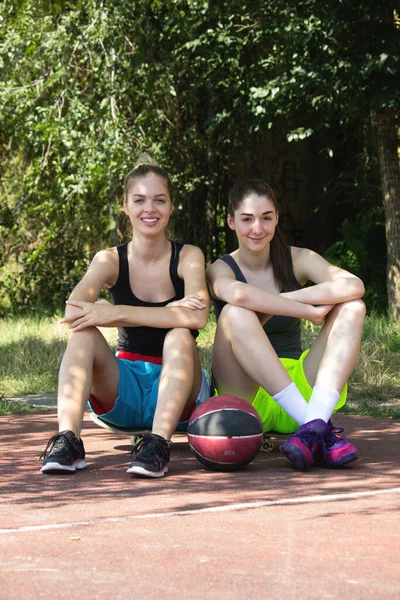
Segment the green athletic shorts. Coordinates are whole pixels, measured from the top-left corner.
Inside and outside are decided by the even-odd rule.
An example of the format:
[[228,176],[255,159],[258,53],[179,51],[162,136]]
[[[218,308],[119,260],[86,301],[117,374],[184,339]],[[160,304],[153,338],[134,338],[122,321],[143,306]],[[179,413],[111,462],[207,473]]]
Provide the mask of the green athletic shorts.
[[[275,431],[281,433],[291,433],[295,431],[299,428],[299,424],[286,413],[268,393],[267,391],[260,387],[253,400],[252,404],[259,414],[263,423],[264,431]],[[280,360],[291,378],[296,384],[306,401],[308,402],[312,393],[312,389],[307,380],[304,372],[303,365],[304,360],[309,351],[307,350],[302,353],[299,359],[281,358]],[[347,382],[336,405],[335,411],[343,407],[346,401],[347,393]]]

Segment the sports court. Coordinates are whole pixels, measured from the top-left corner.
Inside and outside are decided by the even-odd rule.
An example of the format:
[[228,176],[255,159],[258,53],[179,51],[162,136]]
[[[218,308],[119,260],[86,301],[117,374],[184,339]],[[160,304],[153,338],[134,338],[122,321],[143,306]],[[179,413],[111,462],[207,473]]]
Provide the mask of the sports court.
[[37,459],[56,428],[56,412],[50,411],[1,417],[0,598],[8,600],[62,598],[74,599],[179,598],[183,599],[292,598],[400,598],[399,550],[400,454],[400,421],[336,415],[335,424],[344,426],[346,435],[360,450],[361,459],[343,469],[331,471],[316,468],[308,473],[295,472],[280,452],[262,453],[244,470],[236,473],[207,472],[191,453],[185,437],[174,438],[169,474],[158,480],[138,479],[125,474],[129,459],[129,438],[98,428],[86,413],[83,434],[89,468],[71,475],[47,476],[40,473]]

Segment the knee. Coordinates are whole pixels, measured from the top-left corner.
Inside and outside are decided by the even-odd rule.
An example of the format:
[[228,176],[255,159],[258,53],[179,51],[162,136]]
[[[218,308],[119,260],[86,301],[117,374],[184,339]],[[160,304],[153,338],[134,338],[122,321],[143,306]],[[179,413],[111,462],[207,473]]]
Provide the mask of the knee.
[[192,335],[190,330],[186,328],[174,328],[169,331],[165,337],[164,346],[169,347],[167,346],[181,347],[188,348],[194,345],[194,339]]
[[83,330],[72,333],[69,338],[68,343],[68,347],[79,348],[93,346],[97,343],[102,335],[96,327],[88,327]]
[[340,313],[345,315],[347,319],[351,320],[354,324],[361,324],[364,322],[366,314],[366,307],[364,302],[360,299],[350,301],[346,302],[340,305],[339,306]]
[[219,318],[221,320],[227,322],[231,325],[240,326],[238,325],[244,324],[248,325],[250,321],[257,319],[258,320],[254,312],[246,308],[241,307],[228,304],[226,304],[223,309]]
[[360,299],[350,301],[345,304],[346,308],[346,310],[350,312],[350,314],[354,315],[354,317],[359,319],[364,320],[366,315],[366,306],[364,302]]

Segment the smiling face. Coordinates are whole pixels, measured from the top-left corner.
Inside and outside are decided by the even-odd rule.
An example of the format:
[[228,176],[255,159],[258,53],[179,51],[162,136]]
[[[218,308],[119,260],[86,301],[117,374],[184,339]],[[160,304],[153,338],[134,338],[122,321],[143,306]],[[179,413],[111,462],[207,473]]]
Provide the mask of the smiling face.
[[255,193],[251,193],[243,199],[234,212],[233,216],[228,213],[228,224],[230,228],[236,232],[240,244],[253,251],[261,251],[270,243],[274,236],[276,227],[278,223],[278,215],[274,203],[265,196],[259,195]]
[[124,201],[124,210],[131,222],[133,230],[144,234],[151,235],[158,234],[165,231],[170,217],[173,211],[173,206],[171,201],[167,183],[159,176],[153,174],[149,174],[144,177],[138,178],[130,182],[129,189],[126,197]]

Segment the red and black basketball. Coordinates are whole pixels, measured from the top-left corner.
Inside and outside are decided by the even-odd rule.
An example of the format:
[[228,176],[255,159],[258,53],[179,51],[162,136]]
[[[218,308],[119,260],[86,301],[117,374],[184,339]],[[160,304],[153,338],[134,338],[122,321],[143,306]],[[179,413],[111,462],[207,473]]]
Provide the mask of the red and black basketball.
[[206,399],[191,415],[188,428],[188,439],[191,449],[200,462],[208,469],[220,471],[235,471],[241,469],[252,461],[259,452],[263,436],[263,426],[257,411],[247,402],[241,398],[229,395],[223,395]]

